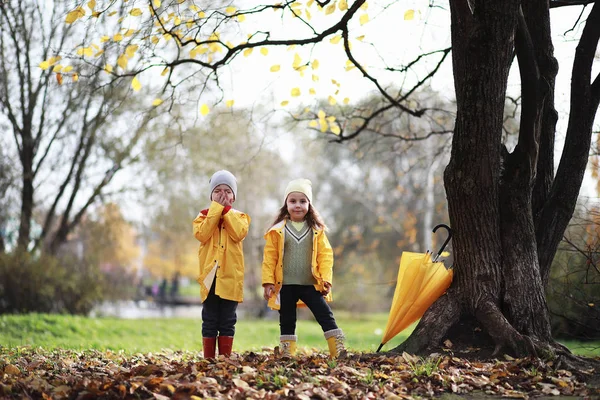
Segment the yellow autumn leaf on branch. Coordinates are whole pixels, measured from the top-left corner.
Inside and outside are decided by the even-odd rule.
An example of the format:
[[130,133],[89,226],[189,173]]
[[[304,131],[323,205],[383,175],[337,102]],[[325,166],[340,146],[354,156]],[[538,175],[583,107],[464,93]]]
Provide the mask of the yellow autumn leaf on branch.
[[289,104],[289,101],[285,100],[280,103],[281,106],[285,106]]
[[312,69],[315,70],[319,67],[319,62],[316,58],[315,61],[314,59],[311,65]]
[[253,48],[248,48],[244,50],[243,54],[246,58],[247,57],[252,54],[253,50]]
[[123,39],[123,35],[119,33],[113,36],[113,41],[118,42],[122,40]]
[[318,76],[313,74],[312,77],[312,81],[315,82],[319,81],[319,77]]
[[79,79],[79,75],[77,73],[73,73],[72,77],[72,81],[75,82],[77,82]]
[[109,36],[104,35],[104,37],[103,35],[100,39],[101,44],[102,43],[106,42],[110,40]]
[[349,105],[350,99],[347,97],[343,99],[343,104],[347,105],[348,103]]
[[153,4],[154,8],[159,8],[161,5],[161,0],[153,0]]
[[122,69],[126,69],[128,63],[128,59],[126,55],[125,54],[121,54],[118,58],[117,62],[118,66]]
[[348,9],[348,5],[346,0],[340,0],[338,7],[340,11],[344,11]]
[[325,15],[328,15],[334,12],[335,10],[335,3],[333,3],[325,8]]
[[137,78],[138,77],[134,77],[132,81],[131,86],[133,89],[133,90],[137,92],[138,91],[141,89],[141,84]]
[[412,20],[414,19],[414,15],[415,13],[413,9],[408,9],[404,14],[404,20],[408,20],[406,21]]
[[336,35],[330,39],[330,43],[335,44],[339,43],[340,39],[341,41],[342,36],[340,35]]
[[276,72],[280,70],[280,65],[274,65],[270,67],[270,71],[272,72]]
[[233,107],[234,103],[234,100],[227,100],[226,102],[226,106],[229,107]]
[[311,120],[308,125],[312,128],[316,128],[319,124],[317,120]]
[[53,66],[52,72],[61,72],[61,71],[63,67],[61,64],[56,64],[55,66],[54,64],[54,68]]
[[91,11],[95,11],[94,10],[96,4],[96,1],[94,0],[90,0],[87,4]]
[[266,47],[262,47],[260,50],[260,52],[262,55],[267,56],[269,51],[268,50]]
[[311,95],[315,95],[316,93],[316,92],[314,88],[310,88],[309,91],[309,92]]
[[242,22],[245,21],[246,17],[245,15],[241,14],[237,15],[236,17],[238,21],[238,22]]
[[323,133],[327,132],[328,128],[328,124],[326,120],[322,119],[320,119],[319,122],[320,127],[320,131]]
[[332,133],[336,135],[340,135],[341,131],[340,127],[336,124],[330,124],[330,129]]
[[363,3],[360,7],[363,10],[367,10],[368,8],[368,2]]
[[333,105],[337,104],[337,103],[336,99],[332,96],[329,96],[328,99],[329,104],[333,106]]
[[43,70],[45,70],[49,68],[50,67],[50,63],[46,60],[47,61],[42,61],[39,65],[39,67]]
[[291,96],[293,97],[297,97],[301,95],[301,92],[299,88],[293,88],[291,91]]
[[326,115],[326,114],[323,110],[319,110],[317,114],[318,118],[321,120],[321,119],[325,119]]
[[68,66],[66,66],[63,70],[62,72],[65,73],[71,72],[70,71],[74,68],[70,65]]
[[158,106],[163,103],[163,100],[159,98],[157,98],[153,100],[152,105],[154,106]]
[[135,54],[138,48],[138,45],[130,45],[126,47],[125,53],[128,58],[132,58]]
[[236,12],[236,8],[232,6],[230,6],[225,9],[225,13],[230,14],[234,14]]
[[108,73],[112,73],[113,71],[113,66],[110,64],[106,64],[104,68],[104,70]]
[[202,104],[200,108],[200,111],[201,115],[206,116],[210,111],[208,105],[204,104]]
[[297,54],[299,53],[295,53],[294,58],[293,64],[292,65],[294,69],[298,68],[302,62],[301,57]]
[[84,16],[85,16],[85,10],[81,7],[77,7],[72,11],[67,14],[65,21],[67,24],[71,24]]
[[369,18],[368,14],[364,13],[366,14],[361,15],[361,17],[359,19],[360,25],[363,25],[369,22]]
[[130,15],[134,16],[138,16],[142,15],[142,10],[139,8],[134,8],[130,11]]

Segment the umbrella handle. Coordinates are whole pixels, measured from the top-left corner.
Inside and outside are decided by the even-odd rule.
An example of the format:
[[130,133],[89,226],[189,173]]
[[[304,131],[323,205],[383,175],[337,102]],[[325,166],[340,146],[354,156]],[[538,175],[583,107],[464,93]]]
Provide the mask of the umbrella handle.
[[378,353],[380,351],[384,344],[382,343],[381,343],[378,348],[376,352]]
[[448,226],[444,224],[439,224],[433,228],[433,233],[434,233],[440,228],[445,228],[447,231],[448,235],[446,239],[439,250],[433,261],[435,262],[438,259],[450,240],[452,236],[452,229]]

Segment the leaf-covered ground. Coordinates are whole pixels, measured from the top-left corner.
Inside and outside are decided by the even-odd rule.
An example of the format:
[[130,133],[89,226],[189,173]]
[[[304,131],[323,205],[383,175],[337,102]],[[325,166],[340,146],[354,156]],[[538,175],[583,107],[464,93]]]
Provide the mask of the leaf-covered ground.
[[399,356],[368,354],[350,354],[345,358],[333,361],[324,354],[304,354],[290,360],[279,359],[271,352],[235,354],[229,359],[205,360],[198,353],[184,352],[171,352],[130,355],[109,352],[58,350],[51,351],[28,348],[0,348],[0,398],[83,399],[107,398],[132,399],[192,399],[203,398],[226,399],[273,399],[284,398],[307,399],[373,399],[426,398],[448,394],[463,396],[527,398],[546,396],[574,396],[582,398],[593,398],[600,395],[600,389],[592,384],[598,373],[592,370],[580,371],[566,371],[551,363],[544,363],[534,359],[522,359],[486,362],[475,362],[444,355],[423,359],[406,354]]

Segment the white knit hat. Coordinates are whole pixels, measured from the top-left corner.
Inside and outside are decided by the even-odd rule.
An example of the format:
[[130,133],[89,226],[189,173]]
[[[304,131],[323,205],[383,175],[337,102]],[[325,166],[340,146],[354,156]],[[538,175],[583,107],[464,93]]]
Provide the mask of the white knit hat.
[[299,192],[305,194],[311,204],[312,202],[312,184],[310,180],[306,179],[296,179],[289,182],[287,186],[285,191],[284,202],[287,201],[288,195],[292,192]]
[[210,187],[210,197],[212,200],[212,193],[218,185],[224,184],[230,187],[232,191],[234,196],[234,201],[237,196],[237,182],[235,176],[230,172],[226,170],[219,170],[213,174],[209,181]]

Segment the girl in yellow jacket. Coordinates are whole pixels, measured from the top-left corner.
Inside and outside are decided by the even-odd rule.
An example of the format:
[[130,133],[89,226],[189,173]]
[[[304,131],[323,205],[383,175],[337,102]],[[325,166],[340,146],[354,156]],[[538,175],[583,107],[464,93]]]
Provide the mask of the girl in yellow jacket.
[[295,334],[297,316],[296,311],[297,303],[308,306],[323,330],[331,357],[337,357],[344,349],[344,338],[342,330],[338,328],[332,312],[327,302],[331,300],[333,251],[324,231],[326,227],[319,214],[312,204],[312,185],[308,179],[298,179],[290,182],[285,190],[284,203],[273,225],[265,235],[266,242],[262,266],[262,283],[265,298],[271,308],[279,310],[280,320],[280,349],[283,356],[294,356],[296,349],[297,336]]
[[214,358],[218,339],[218,354],[227,356],[231,354],[237,316],[236,312],[238,303],[243,301],[244,269],[243,240],[246,236],[249,228],[250,216],[231,207],[237,196],[237,183],[235,177],[228,171],[222,170],[214,173],[209,182],[211,203],[209,208],[201,211],[193,222],[194,235],[200,243],[198,255],[199,263],[199,282],[201,290],[201,298],[203,302],[202,322],[203,349],[205,358]]

